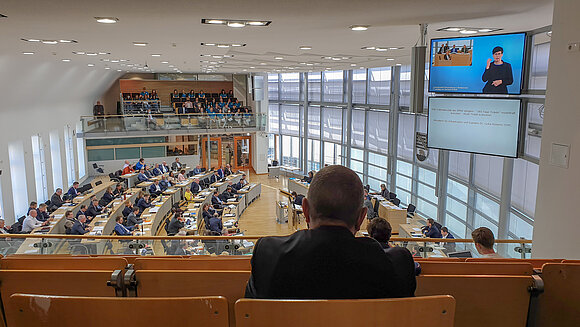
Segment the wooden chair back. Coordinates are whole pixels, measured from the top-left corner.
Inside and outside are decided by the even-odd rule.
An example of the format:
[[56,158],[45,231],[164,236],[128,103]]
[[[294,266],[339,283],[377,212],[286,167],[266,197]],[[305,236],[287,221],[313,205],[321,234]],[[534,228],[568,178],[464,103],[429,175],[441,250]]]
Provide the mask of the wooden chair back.
[[37,295],[25,294],[15,294],[10,297],[11,310],[7,315],[9,325],[14,326],[63,327],[75,327],[83,323],[93,326],[110,326],[121,325],[127,327],[158,326],[173,327],[189,326],[218,327],[228,327],[228,321],[227,300],[222,297],[196,297],[144,298],[117,298]]
[[244,297],[247,282],[250,276],[250,271],[209,271],[179,270],[175,271],[167,270],[136,270],[135,276],[137,281],[137,297],[164,297],[179,296],[183,297],[204,296],[224,296],[228,301],[230,322],[230,326],[235,326],[234,303],[239,299]]
[[427,325],[431,327],[452,327],[454,322],[455,306],[455,300],[450,296],[429,296],[422,297],[395,299],[334,300],[265,300],[243,299],[237,301],[235,307],[237,327],[292,327],[296,326],[307,327],[329,326],[338,327],[363,326],[392,326],[421,327]]
[[46,258],[17,257],[8,257],[0,259],[0,268],[4,270],[10,270],[14,269],[25,270],[66,270],[70,269],[75,270],[111,270],[124,269],[128,264],[127,260],[122,257],[75,257],[77,256],[63,257],[57,257]]
[[440,262],[465,262],[465,259],[467,258],[459,258],[439,257],[419,258],[418,257],[413,259],[415,260],[413,261],[420,262],[431,262],[435,261]]
[[502,263],[487,263],[451,262],[429,261],[421,261],[421,275],[514,275],[531,276],[533,273],[533,266],[529,263],[512,263],[508,262]]
[[197,259],[189,258],[139,258],[135,260],[134,269],[137,270],[213,270],[225,270],[229,271],[233,270],[240,271],[251,271],[251,266],[250,261],[251,257],[239,258],[229,258],[216,257],[212,258]]
[[416,296],[446,295],[452,295],[457,302],[455,313],[455,327],[525,327],[530,299],[529,287],[533,286],[534,282],[531,276],[470,275],[426,275],[417,277],[417,285]]
[[525,259],[505,258],[467,258],[465,262],[496,262],[500,263],[507,262],[516,262],[514,263],[523,262],[532,264],[533,269],[541,269],[544,263],[558,263],[562,262],[562,259]]
[[[577,263],[545,264],[542,269],[542,279],[544,283],[544,292],[539,295],[536,317],[536,327],[557,326],[580,326],[580,315],[579,311],[580,303],[580,261]],[[568,262],[573,260],[564,260]]]

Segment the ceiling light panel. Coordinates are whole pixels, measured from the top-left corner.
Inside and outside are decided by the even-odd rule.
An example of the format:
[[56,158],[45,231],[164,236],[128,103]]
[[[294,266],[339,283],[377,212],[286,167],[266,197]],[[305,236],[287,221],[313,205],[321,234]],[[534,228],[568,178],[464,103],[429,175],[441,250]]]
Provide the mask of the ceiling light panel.
[[95,17],[96,21],[100,23],[107,24],[113,24],[118,22],[119,20],[118,18],[114,17]]
[[239,47],[244,47],[247,45],[244,43],[213,43],[209,42],[211,43],[201,43],[202,46],[214,46],[220,48]]
[[205,18],[200,20],[202,24],[215,25],[219,25],[226,26],[234,28],[242,28],[248,26],[252,26],[259,27],[268,26],[273,22],[265,20],[252,20],[230,19],[207,19]]
[[75,40],[69,39],[48,39],[30,38],[21,38],[22,41],[38,43],[40,42],[41,43],[51,45],[55,45],[61,43],[65,44],[68,43],[79,43]]
[[368,30],[369,26],[367,25],[353,25],[349,27],[352,31],[364,31]]
[[143,47],[148,45],[148,43],[146,42],[133,42],[133,45],[137,46],[141,46]]
[[450,32],[458,32],[462,34],[468,34],[487,33],[500,31],[503,29],[499,28],[479,27],[462,27],[452,26],[450,27],[446,27],[438,29],[437,30],[437,31]]

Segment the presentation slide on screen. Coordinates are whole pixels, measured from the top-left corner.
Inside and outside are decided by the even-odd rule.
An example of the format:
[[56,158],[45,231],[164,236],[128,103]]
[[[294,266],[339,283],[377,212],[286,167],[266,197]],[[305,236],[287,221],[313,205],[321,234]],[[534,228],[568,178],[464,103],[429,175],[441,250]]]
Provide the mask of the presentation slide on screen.
[[431,39],[431,52],[429,86],[429,92],[452,93],[516,94],[521,94],[521,84],[524,55],[525,33],[442,39]]
[[517,157],[518,136],[520,113],[520,99],[503,99],[445,98],[429,98],[428,133],[428,147],[511,157]]

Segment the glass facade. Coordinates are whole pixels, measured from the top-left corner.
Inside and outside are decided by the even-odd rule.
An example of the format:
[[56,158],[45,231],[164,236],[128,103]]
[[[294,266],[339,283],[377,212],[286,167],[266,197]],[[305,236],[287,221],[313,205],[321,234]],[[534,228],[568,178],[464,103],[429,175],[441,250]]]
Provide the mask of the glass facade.
[[[415,204],[417,213],[426,218],[433,218],[449,228],[456,238],[470,238],[472,229],[483,226],[489,227],[499,239],[531,238],[537,192],[541,131],[549,44],[538,39],[531,48],[529,90],[523,92],[527,126],[520,158],[514,159],[459,152],[430,149],[427,158],[419,160],[416,155],[415,146],[416,132],[427,133],[427,114],[414,114],[410,108],[410,66],[402,66],[316,73],[298,73],[308,78],[294,76],[292,80],[301,80],[303,85],[291,87],[301,93],[307,86],[308,94],[283,95],[285,74],[269,74],[269,122],[282,122],[269,125],[269,132],[281,137],[280,147],[276,148],[284,164],[300,167],[303,171],[316,170],[326,164],[340,164],[348,166],[359,175],[363,183],[376,191],[383,184],[401,200],[401,205]],[[352,82],[352,102],[348,103],[346,91]],[[308,104],[308,119],[300,113],[301,107]],[[398,107],[391,94],[392,89],[398,89]],[[504,256],[518,256],[513,250],[505,249]],[[299,132],[308,129],[307,138]],[[528,97],[527,93],[533,93],[535,97]],[[425,76],[427,88],[428,71]]]

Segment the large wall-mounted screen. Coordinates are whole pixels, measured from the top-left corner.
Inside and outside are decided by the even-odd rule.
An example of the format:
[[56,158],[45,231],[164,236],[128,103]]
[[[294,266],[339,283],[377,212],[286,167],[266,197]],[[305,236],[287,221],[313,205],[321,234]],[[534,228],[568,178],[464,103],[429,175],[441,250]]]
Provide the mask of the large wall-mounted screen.
[[510,157],[517,157],[521,107],[519,99],[472,98],[435,97],[429,99],[428,130],[428,147],[442,149]]
[[507,34],[483,36],[439,39],[431,39],[431,46],[429,91],[441,93],[472,93],[495,94],[520,94],[525,50],[526,33],[517,33],[515,34]]

